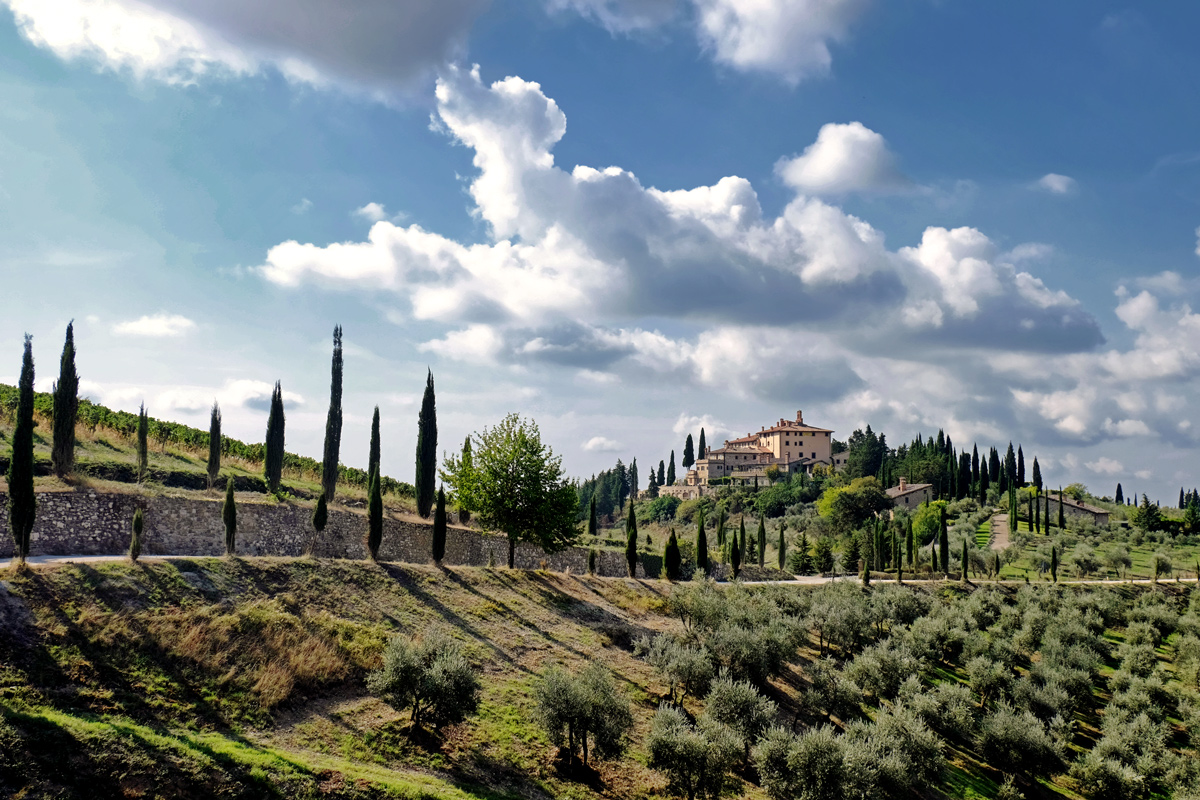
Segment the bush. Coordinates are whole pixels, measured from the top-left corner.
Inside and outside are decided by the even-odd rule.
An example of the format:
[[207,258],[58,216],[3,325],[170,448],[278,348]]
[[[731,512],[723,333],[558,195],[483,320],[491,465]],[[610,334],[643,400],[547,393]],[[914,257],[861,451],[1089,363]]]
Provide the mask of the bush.
[[669,792],[692,799],[699,797],[718,798],[721,794],[730,771],[743,751],[738,736],[725,726],[704,717],[695,726],[675,707],[664,704],[660,706],[653,719],[649,736],[647,740],[648,766],[667,774]]
[[681,644],[668,635],[659,633],[653,640],[643,636],[635,645],[635,654],[645,659],[667,685],[670,702],[679,704],[688,696],[696,697],[708,693],[714,671],[709,653],[702,647],[694,647]]
[[827,725],[806,732],[798,736],[782,728],[774,727],[760,740],[753,753],[763,786],[771,800],[840,800],[847,795],[843,789],[845,767],[842,743]]
[[766,729],[776,714],[776,704],[761,695],[755,686],[747,681],[736,682],[724,674],[714,681],[706,698],[705,717],[726,726],[740,737],[743,746],[744,758],[748,761],[752,744]]
[[678,497],[667,495],[662,495],[650,502],[641,504],[638,509],[638,523],[645,523],[652,522],[665,523],[676,518],[676,512],[682,502]]
[[433,724],[435,730],[463,720],[477,710],[480,685],[477,670],[468,662],[457,643],[444,634],[434,631],[415,643],[403,636],[392,637],[385,649],[383,668],[370,674],[367,680],[368,689],[397,709],[408,708],[411,713],[411,736],[427,721]]
[[1026,774],[1054,772],[1062,765],[1046,730],[1040,721],[1028,711],[1018,711],[1003,701],[995,711],[983,720],[977,744],[987,763],[993,764],[1008,774]]
[[537,716],[552,743],[561,748],[566,748],[570,756],[581,753],[584,763],[588,762],[590,748],[603,757],[618,757],[624,750],[628,731],[632,726],[632,715],[629,701],[616,684],[609,669],[593,661],[579,676],[572,676],[560,667],[552,666],[545,671],[536,690]]

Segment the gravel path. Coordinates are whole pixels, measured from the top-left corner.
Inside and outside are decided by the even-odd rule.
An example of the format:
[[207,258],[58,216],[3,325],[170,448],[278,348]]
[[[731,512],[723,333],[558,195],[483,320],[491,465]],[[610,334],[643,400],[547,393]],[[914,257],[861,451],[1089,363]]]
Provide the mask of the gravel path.
[[1004,551],[1010,544],[1010,534],[1007,514],[1003,513],[994,515],[991,519],[992,533],[990,548],[994,550]]

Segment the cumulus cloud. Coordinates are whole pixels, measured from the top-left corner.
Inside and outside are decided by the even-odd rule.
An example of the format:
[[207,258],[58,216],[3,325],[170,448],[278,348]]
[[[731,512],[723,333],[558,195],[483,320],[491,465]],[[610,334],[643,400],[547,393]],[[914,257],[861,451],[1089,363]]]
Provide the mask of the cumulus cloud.
[[1075,192],[1077,188],[1077,182],[1072,178],[1064,175],[1053,173],[1048,173],[1036,181],[1033,185],[1036,189],[1057,195],[1067,195]]
[[820,194],[838,194],[857,191],[892,191],[911,187],[911,181],[901,174],[896,166],[896,159],[881,135],[858,122],[845,124],[830,123],[822,126],[814,143],[808,146],[801,155],[778,161],[775,168],[776,172],[787,185],[799,191]]
[[676,13],[676,0],[548,0],[547,5],[548,10],[560,12],[570,10],[596,21],[613,33],[625,33],[657,27],[670,20]]
[[89,58],[102,66],[169,83],[192,83],[206,76],[247,76],[271,67],[291,80],[319,86],[335,84],[381,94],[409,88],[438,65],[461,55],[469,27],[488,4],[487,0],[364,0],[350,4],[334,0],[207,0],[201,4],[189,0],[1,0],[12,12],[23,37],[65,59]]
[[371,222],[377,222],[387,218],[387,212],[381,204],[374,202],[370,202],[354,211],[355,215]]
[[851,26],[866,8],[866,0],[694,0],[698,35],[703,45],[709,49],[717,62],[740,70],[772,73],[793,84],[807,77],[828,73],[832,60],[828,44],[845,40]]
[[1105,475],[1116,475],[1120,474],[1124,471],[1124,467],[1120,462],[1108,457],[1101,457],[1094,461],[1085,462],[1086,467],[1093,472]]
[[[239,379],[227,381],[220,389],[214,390],[202,387],[174,387],[163,390],[156,395],[150,403],[156,408],[191,413],[207,412],[215,400],[223,409],[246,408],[261,411],[269,410],[271,396],[274,388],[272,383],[256,380]],[[285,405],[304,405],[305,401],[303,395],[284,389],[282,393]]]
[[147,315],[135,320],[116,323],[113,327],[114,334],[129,335],[149,337],[178,337],[197,327],[195,322],[181,315],[161,313],[154,315]]
[[621,448],[621,444],[609,438],[601,436],[596,436],[591,438],[582,444],[582,449],[588,452],[618,452]]

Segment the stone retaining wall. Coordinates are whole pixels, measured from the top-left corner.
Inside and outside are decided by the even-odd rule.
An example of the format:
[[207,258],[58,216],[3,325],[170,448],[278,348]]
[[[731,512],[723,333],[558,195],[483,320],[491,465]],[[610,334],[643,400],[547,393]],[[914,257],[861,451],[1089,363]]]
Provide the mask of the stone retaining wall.
[[[30,544],[30,555],[113,555],[128,552],[134,510],[141,507],[145,516],[142,554],[216,556],[224,554],[224,528],[221,515],[222,498],[211,497],[180,498],[98,492],[85,489],[77,491],[37,493],[38,509]],[[304,504],[265,502],[238,497],[237,552],[241,555],[299,556],[309,552],[318,557],[366,559],[366,514],[352,509],[330,508],[327,528],[317,537],[311,526],[311,506]],[[380,560],[419,563],[430,562],[432,525],[398,519],[385,511]],[[507,539],[452,525],[448,531],[444,564],[486,566],[490,556],[499,567],[507,563]],[[578,546],[550,555],[535,546],[521,543],[516,548],[515,567],[526,569],[546,568],[557,571],[587,572],[587,550]],[[596,569],[600,575],[621,576],[627,574],[623,553],[600,550]],[[0,558],[12,558],[14,545],[8,524],[7,495],[0,492]],[[661,555],[646,558],[656,578]]]

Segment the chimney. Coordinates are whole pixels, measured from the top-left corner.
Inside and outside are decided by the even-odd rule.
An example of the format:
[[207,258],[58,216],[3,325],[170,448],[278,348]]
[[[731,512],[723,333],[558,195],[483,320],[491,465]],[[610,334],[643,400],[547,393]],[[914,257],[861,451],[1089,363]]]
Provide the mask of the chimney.
[[906,478],[902,477],[899,480],[899,488],[901,493],[905,492],[907,485]]
[[798,410],[796,418],[797,424],[803,425],[802,410]]

